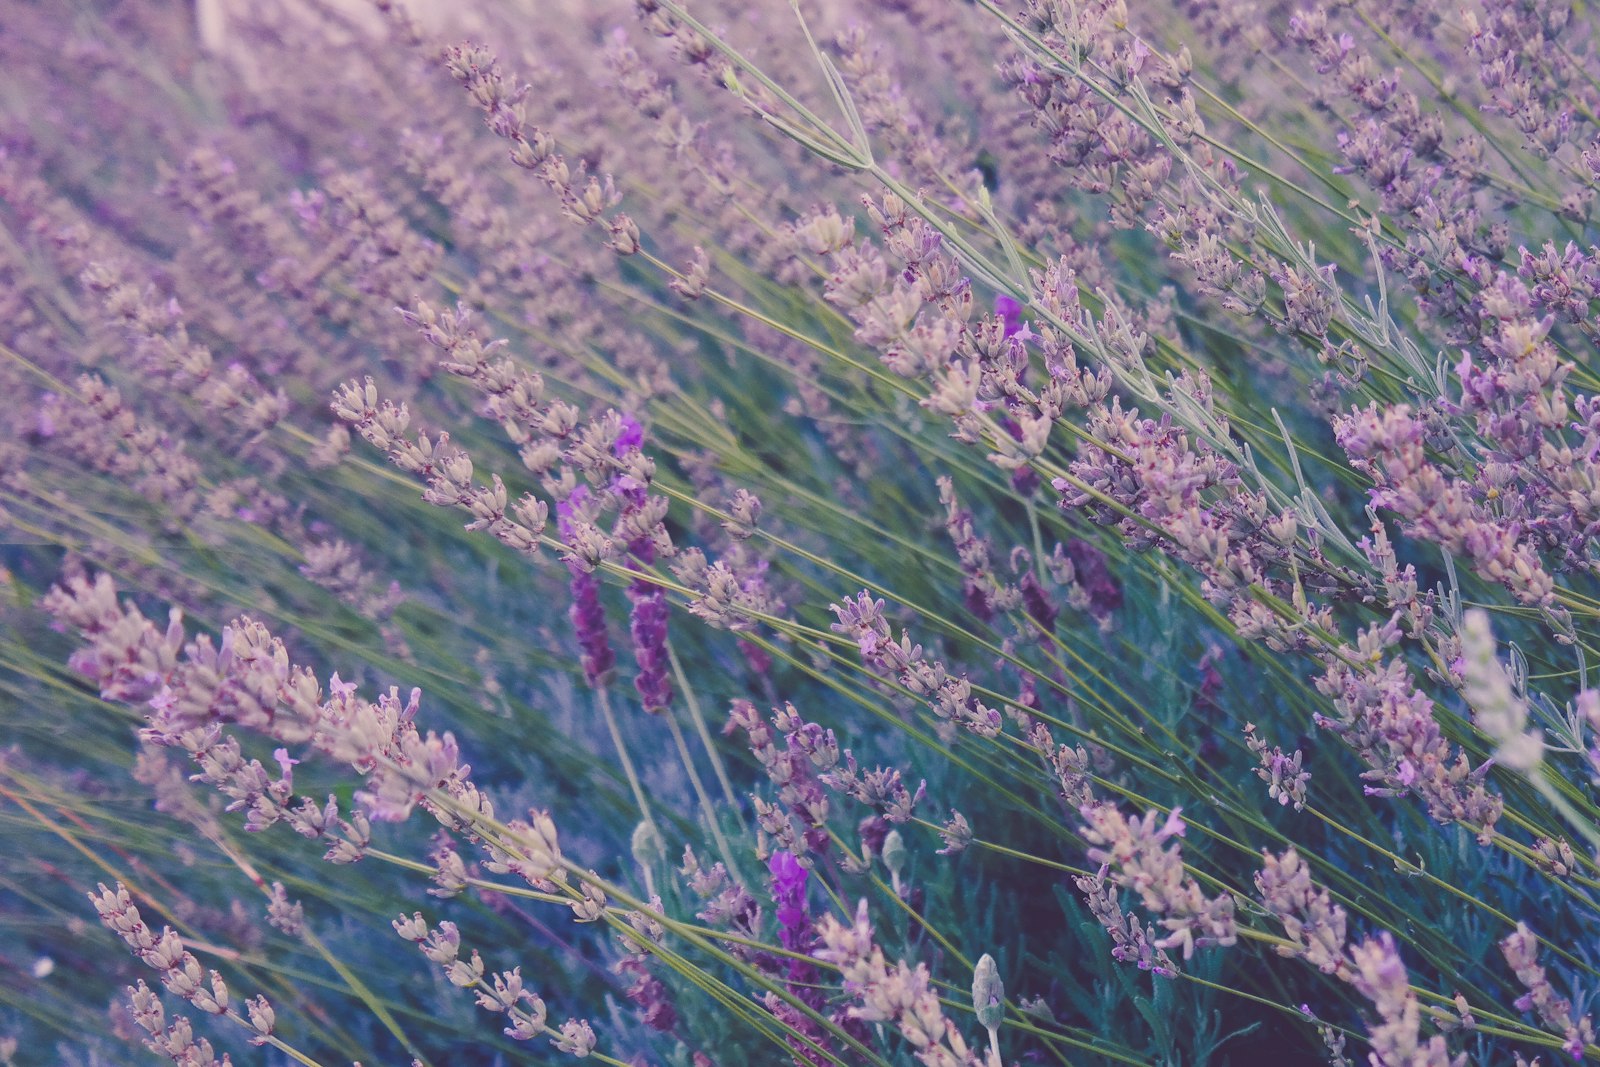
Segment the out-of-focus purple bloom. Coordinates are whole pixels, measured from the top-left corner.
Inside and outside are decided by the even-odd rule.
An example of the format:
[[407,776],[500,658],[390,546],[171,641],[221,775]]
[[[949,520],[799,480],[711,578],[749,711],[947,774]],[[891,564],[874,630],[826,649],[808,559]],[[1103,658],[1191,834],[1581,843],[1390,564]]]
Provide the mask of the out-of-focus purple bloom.
[[1078,583],[1089,597],[1092,615],[1104,617],[1120,609],[1123,604],[1123,594],[1120,584],[1110,571],[1105,555],[1092,542],[1079,538],[1073,538],[1065,544],[1066,554],[1072,562]]
[[668,611],[664,590],[647,582],[637,579],[628,587],[631,603],[630,632],[639,669],[634,684],[646,711],[660,711],[669,706],[673,695],[669,672],[670,662],[667,651],[667,627]]
[[1022,594],[1024,607],[1028,615],[1045,635],[1053,632],[1059,610],[1051,601],[1045,590],[1032,571],[1024,572],[1019,584]]
[[[806,899],[809,873],[793,853],[780,849],[772,853],[768,865],[772,878],[771,892],[779,925],[780,943],[789,951],[810,954],[816,946],[817,936],[811,923]],[[788,958],[784,978],[788,992],[815,1011],[823,1010],[826,1002],[818,980],[818,971],[810,960],[798,956]],[[775,996],[769,995],[766,1002],[769,1010],[810,1039],[826,1048],[827,1040],[815,1023]],[[804,1043],[791,1038],[789,1044],[797,1061],[821,1065],[829,1061]]]
[[[808,872],[791,852],[779,850],[771,855],[768,866],[773,879],[772,894],[780,927],[780,941],[784,947],[793,951],[807,951],[811,937],[809,919],[806,903]],[[791,966],[803,961],[791,961]]]
[[1022,318],[1022,305],[1014,298],[1006,294],[999,294],[995,300],[995,312],[1000,318],[1004,324],[1004,336],[1008,338],[1020,332],[1025,328]]
[[629,452],[641,449],[643,441],[643,429],[638,421],[628,414],[621,415],[622,431],[618,436],[614,446],[614,454],[620,458]]
[[[568,614],[581,648],[581,663],[586,682],[593,688],[603,684],[615,663],[615,654],[611,647],[606,628],[603,606],[600,599],[600,585],[593,573],[584,571],[575,564],[570,564],[572,601]],[[590,494],[586,486],[579,485],[567,498],[557,503],[558,528],[565,540],[574,531],[576,518]]]

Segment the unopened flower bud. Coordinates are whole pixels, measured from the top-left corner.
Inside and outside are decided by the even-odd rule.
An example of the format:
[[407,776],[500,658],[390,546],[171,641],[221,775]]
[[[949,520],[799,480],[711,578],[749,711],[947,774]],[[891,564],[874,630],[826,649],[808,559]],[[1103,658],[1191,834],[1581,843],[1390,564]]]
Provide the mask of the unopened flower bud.
[[881,850],[881,857],[897,887],[906,862],[907,851],[900,833],[896,830],[891,830],[885,835]]
[[972,989],[973,1006],[979,1023],[992,1033],[998,1029],[1004,1016],[1004,986],[998,974],[997,966],[991,955],[984,953],[975,967]]
[[664,842],[658,829],[650,821],[643,821],[637,826],[632,835],[631,846],[632,856],[639,865],[647,870],[652,870],[666,862],[666,854]]

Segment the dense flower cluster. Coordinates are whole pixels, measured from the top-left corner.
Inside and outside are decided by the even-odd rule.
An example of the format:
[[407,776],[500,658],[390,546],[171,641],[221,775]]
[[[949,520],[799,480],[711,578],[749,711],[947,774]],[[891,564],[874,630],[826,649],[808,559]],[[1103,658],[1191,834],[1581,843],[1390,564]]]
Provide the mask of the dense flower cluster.
[[725,0],[552,0],[516,5],[171,4],[11,0],[0,36],[0,616],[1,912],[14,920],[0,1015],[0,1062],[121,1063],[128,1038],[175,1063],[478,1062],[538,1046],[606,1064],[888,1064],[1369,1062],[1381,1067],[1600,1058],[1593,1022],[1600,879],[1600,214],[1600,20],[1564,1],[1290,4],[1252,0],[833,0],[756,6]]

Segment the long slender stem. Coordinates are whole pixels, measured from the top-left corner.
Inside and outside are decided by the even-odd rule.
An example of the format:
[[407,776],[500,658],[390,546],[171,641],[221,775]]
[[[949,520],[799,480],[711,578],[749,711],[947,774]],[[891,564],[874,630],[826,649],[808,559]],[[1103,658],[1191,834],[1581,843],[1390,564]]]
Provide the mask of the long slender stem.
[[732,810],[737,811],[739,803],[720,752],[711,733],[695,692],[670,641],[667,648],[670,665],[697,734],[711,762],[726,802]]
[[681,729],[669,708],[664,715],[685,769],[702,810],[703,818],[730,875],[738,869],[733,857],[733,852],[721,829],[716,811],[702,781]]
[[630,756],[625,741],[612,708],[607,688],[601,685],[594,688],[595,699],[611,737],[626,779],[632,791],[642,819],[659,835],[659,831],[641,781]]

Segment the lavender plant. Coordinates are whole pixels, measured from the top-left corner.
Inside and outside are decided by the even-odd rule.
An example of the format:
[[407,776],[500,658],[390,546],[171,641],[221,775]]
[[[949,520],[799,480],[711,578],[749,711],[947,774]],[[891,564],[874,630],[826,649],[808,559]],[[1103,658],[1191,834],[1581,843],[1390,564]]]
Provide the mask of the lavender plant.
[[1328,5],[1156,0],[629,2],[470,5],[432,22],[390,0],[353,12],[315,0],[252,5],[217,26],[171,4],[8,1],[0,41],[0,314],[3,718],[0,1063],[494,1063],[567,1056],[615,1064],[1329,1064],[1422,1065],[1596,1060],[1600,867],[1600,532],[1600,251],[1591,235],[1600,177],[1600,27],[1581,3]]

